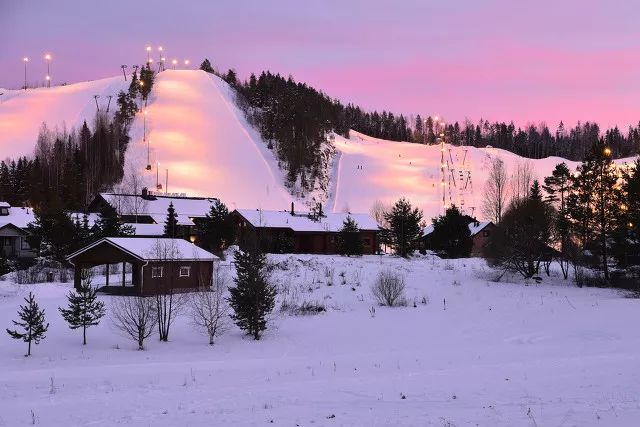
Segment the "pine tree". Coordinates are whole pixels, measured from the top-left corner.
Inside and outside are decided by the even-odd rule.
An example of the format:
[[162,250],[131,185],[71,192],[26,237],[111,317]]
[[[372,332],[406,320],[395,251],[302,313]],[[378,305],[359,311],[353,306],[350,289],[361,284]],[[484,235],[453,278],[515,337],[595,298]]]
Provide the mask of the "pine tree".
[[636,160],[634,164],[629,170],[624,172],[624,180],[621,188],[623,197],[618,222],[614,236],[613,254],[617,260],[620,267],[626,268],[640,264],[640,160]]
[[468,219],[463,216],[456,206],[452,206],[446,210],[445,215],[433,219],[433,230],[430,236],[431,242],[434,250],[440,251],[446,256],[451,258],[466,257],[470,255],[473,243],[470,232]]
[[600,264],[605,282],[609,282],[609,253],[610,239],[613,235],[619,220],[622,201],[622,192],[618,184],[618,171],[611,158],[611,150],[600,142],[594,146],[591,153],[578,168],[576,176],[571,176],[572,186],[572,191],[568,198],[568,210],[573,226],[577,231],[584,250],[589,250],[600,258]]
[[570,221],[567,209],[567,200],[571,185],[571,174],[565,162],[556,165],[551,176],[545,178],[543,188],[547,194],[546,201],[551,204],[556,208],[556,214],[554,220],[554,229],[557,235],[557,239],[560,243],[560,264],[564,279],[568,279],[569,263],[568,255],[570,232]]
[[363,243],[360,235],[360,231],[356,222],[349,216],[347,216],[342,227],[338,233],[336,239],[336,250],[338,254],[350,256],[354,255],[358,256],[363,254]]
[[265,272],[265,256],[255,251],[251,252],[236,251],[234,257],[237,273],[234,281],[236,286],[229,288],[230,295],[228,301],[234,312],[231,317],[237,325],[249,335],[253,336],[254,340],[259,340],[262,332],[267,329],[266,315],[273,310],[275,302],[276,288],[268,282]]
[[177,214],[173,206],[173,203],[171,202],[167,210],[167,216],[165,220],[164,229],[164,236],[175,238],[177,236],[178,228]]
[[88,273],[83,273],[82,278],[82,282],[80,288],[74,292],[70,291],[67,296],[69,304],[67,309],[59,308],[61,314],[72,330],[82,328],[83,332],[83,345],[86,345],[86,331],[88,327],[98,325],[101,319],[105,314],[105,310],[104,303],[97,299],[97,290],[91,286],[91,278]]
[[411,203],[402,197],[393,207],[391,211],[385,214],[385,218],[389,224],[391,241],[396,253],[402,257],[408,257],[414,249],[416,244],[422,233],[421,227],[422,213],[418,208],[412,208]]
[[215,200],[212,204],[210,209],[203,220],[198,225],[198,233],[199,237],[197,241],[198,245],[208,250],[217,252],[222,250],[232,244],[235,236],[233,222],[228,210],[225,204],[219,200]]
[[49,324],[45,324],[45,315],[44,310],[40,310],[33,294],[30,292],[28,297],[24,299],[27,304],[19,308],[18,315],[22,321],[12,321],[14,325],[22,329],[24,332],[17,330],[11,330],[7,329],[7,332],[12,338],[22,340],[28,343],[28,351],[26,356],[31,356],[31,346],[32,342],[37,345],[46,337],[45,334],[48,330]]

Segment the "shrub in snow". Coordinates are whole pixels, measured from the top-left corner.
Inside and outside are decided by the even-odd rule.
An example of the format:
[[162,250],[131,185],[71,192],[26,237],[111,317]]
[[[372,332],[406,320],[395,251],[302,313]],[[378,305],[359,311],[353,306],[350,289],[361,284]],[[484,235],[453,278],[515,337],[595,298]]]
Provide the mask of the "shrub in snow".
[[284,301],[281,307],[281,311],[288,313],[292,315],[312,315],[321,313],[326,312],[326,306],[322,303],[316,302],[304,301],[300,304],[293,303],[288,301]]
[[403,276],[399,273],[389,270],[384,270],[379,273],[377,278],[372,287],[372,294],[380,305],[392,307],[397,306],[406,305],[405,288],[405,281]]
[[135,296],[131,297],[114,297],[112,300],[111,314],[114,327],[126,337],[130,338],[138,343],[138,350],[144,350],[144,340],[153,334],[158,324],[156,306],[154,298],[148,297]]
[[31,356],[31,343],[37,344],[45,338],[45,334],[48,330],[49,324],[45,324],[44,310],[40,310],[33,294],[30,292],[28,297],[24,299],[27,304],[24,306],[20,306],[18,313],[21,321],[12,321],[14,326],[18,326],[21,330],[6,330],[9,335],[13,338],[22,340],[28,343],[28,351],[26,356]]

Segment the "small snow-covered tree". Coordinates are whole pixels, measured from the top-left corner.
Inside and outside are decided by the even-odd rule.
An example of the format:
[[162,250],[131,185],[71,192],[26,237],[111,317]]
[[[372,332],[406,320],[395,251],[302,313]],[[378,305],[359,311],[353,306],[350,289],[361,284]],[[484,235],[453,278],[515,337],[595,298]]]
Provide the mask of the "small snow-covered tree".
[[415,247],[418,239],[422,233],[421,227],[422,213],[418,208],[413,208],[408,200],[401,198],[393,207],[390,211],[385,214],[385,218],[389,224],[389,236],[396,253],[402,257],[407,257],[411,254]]
[[45,311],[40,309],[35,299],[34,295],[30,292],[28,297],[24,298],[26,305],[20,307],[18,314],[22,321],[12,321],[14,325],[22,330],[13,330],[7,329],[7,332],[12,338],[22,340],[28,343],[28,350],[26,356],[31,356],[31,346],[32,342],[37,345],[42,340],[46,337],[45,334],[48,330],[49,324],[45,324]]
[[156,328],[157,322],[156,307],[154,299],[149,297],[135,296],[130,296],[126,297],[117,297],[112,299],[112,306],[111,311],[113,326],[126,337],[133,339],[138,345],[138,350],[144,350],[144,340],[151,336]]
[[74,292],[70,291],[67,296],[69,304],[67,309],[59,307],[59,311],[72,330],[82,328],[83,332],[83,345],[86,345],[86,331],[89,327],[98,325],[101,319],[105,314],[105,310],[104,303],[97,299],[97,289],[91,286],[91,277],[87,272],[83,272],[80,289]]
[[236,286],[229,288],[230,296],[228,301],[234,312],[231,317],[239,327],[249,335],[253,336],[255,340],[259,340],[262,332],[267,328],[266,315],[272,311],[275,303],[276,288],[268,282],[265,272],[265,255],[255,251],[246,252],[236,251],[234,256],[237,273],[235,280]]
[[207,335],[210,345],[214,345],[214,340],[226,330],[227,326],[228,305],[224,297],[224,294],[228,286],[228,277],[218,265],[215,265],[213,271],[211,282],[207,284],[203,279],[198,292],[192,294],[191,303],[191,316],[193,325]]

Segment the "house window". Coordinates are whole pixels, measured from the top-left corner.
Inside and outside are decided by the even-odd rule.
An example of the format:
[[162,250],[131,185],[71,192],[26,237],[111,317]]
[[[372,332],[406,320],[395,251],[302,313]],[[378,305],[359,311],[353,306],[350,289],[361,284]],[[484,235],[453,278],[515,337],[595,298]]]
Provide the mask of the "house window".
[[12,245],[12,238],[10,237],[4,237],[3,240],[3,246],[6,247],[11,247]]
[[161,266],[157,266],[159,267],[152,267],[151,272],[151,277],[154,278],[159,278],[163,277],[163,267]]
[[0,209],[0,216],[8,216],[9,214],[9,209],[5,207],[1,208]]
[[190,275],[190,271],[191,267],[189,266],[181,266],[179,272],[179,277],[189,277]]
[[26,238],[21,238],[21,249],[24,250],[31,250],[31,248]]

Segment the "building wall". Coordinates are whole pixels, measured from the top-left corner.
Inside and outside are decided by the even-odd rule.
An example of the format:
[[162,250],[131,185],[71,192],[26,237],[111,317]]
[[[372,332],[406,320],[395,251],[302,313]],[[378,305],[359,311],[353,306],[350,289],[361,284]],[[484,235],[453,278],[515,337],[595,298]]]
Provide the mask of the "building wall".
[[492,232],[495,230],[495,226],[492,224],[488,224],[485,228],[477,233],[473,237],[473,244],[471,252],[471,256],[479,257],[483,256],[484,249],[488,243]]
[[[203,286],[210,286],[213,270],[213,261],[191,261],[167,260],[165,261],[153,261],[142,267],[142,289],[141,293],[144,295],[153,295],[171,292],[181,292],[195,290]],[[152,277],[154,266],[163,268],[162,277]],[[180,267],[190,267],[190,273],[188,277],[180,277]]]
[[35,252],[30,247],[26,239],[26,233],[21,232],[9,226],[0,229],[0,250],[5,257],[12,258],[22,259],[35,257]]

